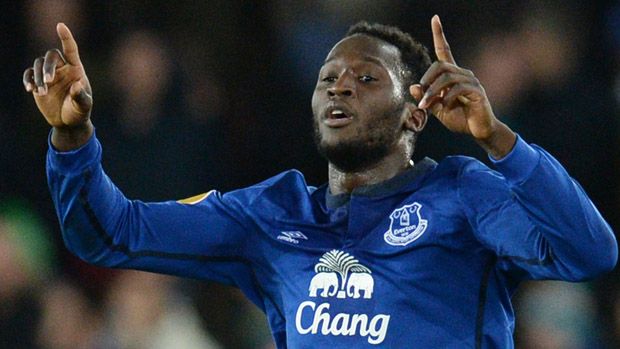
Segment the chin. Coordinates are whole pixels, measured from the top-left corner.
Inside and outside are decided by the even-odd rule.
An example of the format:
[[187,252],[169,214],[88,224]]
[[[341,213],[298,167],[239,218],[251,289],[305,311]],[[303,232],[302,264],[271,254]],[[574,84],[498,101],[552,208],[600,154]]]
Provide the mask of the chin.
[[332,165],[342,172],[360,172],[372,166],[385,157],[389,151],[389,146],[382,144],[371,144],[362,140],[346,141],[340,141],[335,143],[331,143],[321,139],[317,144],[318,152]]
[[348,127],[336,129],[327,129],[318,124],[315,119],[314,128],[314,138],[319,154],[329,162],[334,167],[343,172],[360,172],[372,166],[387,156],[395,142],[397,135],[388,128],[382,127],[370,127],[370,131],[348,126]]

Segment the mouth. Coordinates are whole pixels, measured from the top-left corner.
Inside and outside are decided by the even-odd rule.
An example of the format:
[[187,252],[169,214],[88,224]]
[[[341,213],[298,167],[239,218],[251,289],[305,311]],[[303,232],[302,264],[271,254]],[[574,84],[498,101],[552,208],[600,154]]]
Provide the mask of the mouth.
[[327,108],[323,122],[326,126],[330,127],[335,128],[343,127],[351,123],[354,117],[353,113],[346,108],[334,106],[330,106],[332,107]]

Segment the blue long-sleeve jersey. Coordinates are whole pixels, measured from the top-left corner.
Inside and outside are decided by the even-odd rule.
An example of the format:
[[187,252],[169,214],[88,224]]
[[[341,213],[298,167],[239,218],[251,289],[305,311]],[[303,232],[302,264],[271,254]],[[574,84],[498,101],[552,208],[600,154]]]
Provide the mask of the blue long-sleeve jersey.
[[315,188],[307,185],[301,172],[287,171],[256,185],[224,194],[214,191],[184,202],[145,203],[126,199],[101,169],[101,146],[94,136],[86,145],[76,151],[61,153],[49,147],[47,172],[49,184],[67,248],[84,260],[102,266],[139,269],[201,279],[215,280],[238,287],[265,312],[278,348],[513,348],[514,317],[510,299],[519,281],[526,279],[588,280],[613,268],[617,260],[617,244],[612,231],[584,192],[555,159],[539,147],[526,144],[520,137],[511,154],[495,164],[499,173],[468,157],[449,157],[438,164],[427,158],[406,172],[381,184],[354,189],[353,194],[332,196],[326,186]]

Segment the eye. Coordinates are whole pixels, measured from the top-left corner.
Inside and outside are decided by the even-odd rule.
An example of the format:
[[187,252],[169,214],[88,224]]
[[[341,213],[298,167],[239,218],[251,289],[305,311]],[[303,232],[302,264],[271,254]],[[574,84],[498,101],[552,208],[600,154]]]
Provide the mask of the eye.
[[359,80],[363,82],[369,82],[376,81],[377,79],[371,76],[367,75],[363,75],[359,77]]
[[324,78],[320,81],[327,82],[335,82],[337,79],[338,78],[333,76],[329,76]]

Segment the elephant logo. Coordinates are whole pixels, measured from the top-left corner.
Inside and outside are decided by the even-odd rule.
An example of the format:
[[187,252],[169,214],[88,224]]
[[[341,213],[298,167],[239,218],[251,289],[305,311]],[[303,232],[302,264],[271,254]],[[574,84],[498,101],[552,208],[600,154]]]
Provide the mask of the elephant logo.
[[389,244],[395,246],[404,246],[418,239],[425,231],[428,225],[428,221],[422,218],[420,212],[422,205],[416,202],[412,204],[403,206],[393,211],[390,215],[390,226],[384,235],[384,240]]
[[[317,291],[322,289],[320,296],[324,298],[334,296],[338,290],[339,286],[339,283],[337,275],[335,272],[320,272],[312,278],[310,283],[309,290],[309,297],[317,297]],[[332,292],[330,292],[330,288],[334,288]]]
[[367,273],[352,273],[349,277],[347,285],[347,296],[351,297],[355,299],[360,298],[360,291],[363,291],[364,295],[363,296],[364,299],[368,299],[372,298],[373,288],[374,290],[374,281],[371,275]]
[[314,269],[317,274],[312,278],[308,289],[310,297],[321,297],[326,298],[335,296],[340,299],[349,297],[356,299],[362,297],[365,299],[371,299],[374,288],[374,281],[371,270],[359,263],[359,261],[349,254],[338,250],[333,250],[324,254],[319,260]]

